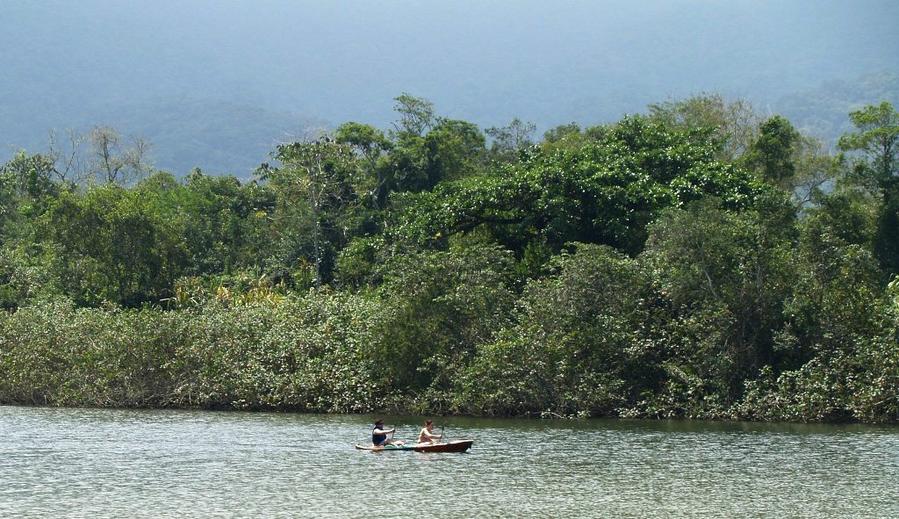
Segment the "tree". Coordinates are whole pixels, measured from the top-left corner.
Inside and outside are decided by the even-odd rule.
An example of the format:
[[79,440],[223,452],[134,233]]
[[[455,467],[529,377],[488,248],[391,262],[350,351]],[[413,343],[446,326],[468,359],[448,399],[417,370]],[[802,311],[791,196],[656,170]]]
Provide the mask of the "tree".
[[394,110],[400,114],[400,120],[394,124],[395,130],[399,133],[404,133],[418,136],[422,136],[426,130],[430,129],[434,125],[436,116],[435,117],[434,106],[432,102],[424,98],[414,96],[405,92],[393,99],[395,100]]
[[[641,257],[653,272],[658,273],[661,290],[671,302],[675,316],[670,322],[673,328],[669,333],[673,343],[684,341],[680,348],[691,353],[684,356],[686,363],[713,391],[722,395],[729,404],[741,395],[743,381],[763,366],[775,362],[773,333],[780,327],[782,319],[781,307],[791,278],[790,252],[794,243],[789,233],[793,222],[769,221],[771,210],[734,212],[722,210],[713,199],[694,202],[685,209],[669,208],[651,225],[646,250]],[[692,337],[696,332],[694,323],[700,323],[700,338]]]
[[379,361],[381,374],[397,388],[422,390],[431,387],[444,395],[455,377],[453,372],[462,367],[478,345],[489,340],[492,333],[507,323],[513,299],[513,260],[510,253],[494,245],[453,246],[447,251],[422,251],[394,257],[384,267],[384,281],[379,291],[384,302],[374,352]]
[[842,136],[839,141],[839,146],[843,151],[856,153],[861,156],[855,161],[850,180],[850,184],[858,184],[871,191],[880,194],[883,200],[878,221],[878,231],[874,246],[875,253],[882,266],[889,272],[899,272],[899,188],[897,158],[899,143],[899,114],[889,102],[883,102],[878,105],[871,105],[850,113],[850,118],[856,127],[856,131]]
[[714,160],[715,147],[700,135],[673,129],[659,122],[643,117],[631,117],[603,131],[599,140],[589,140],[555,149],[542,147],[529,156],[526,161],[505,170],[503,175],[488,175],[439,184],[431,191],[401,198],[406,207],[392,233],[412,241],[438,243],[452,235],[482,227],[507,248],[521,253],[530,242],[543,243],[556,251],[571,241],[606,244],[635,255],[642,249],[646,236],[646,227],[662,208],[710,195],[719,197],[730,207],[744,207],[752,204],[770,189],[747,173]]
[[274,196],[270,188],[259,186],[254,182],[242,184],[234,176],[210,176],[195,168],[181,185],[168,173],[156,173],[139,183],[136,188],[147,195],[156,197],[170,219],[182,221],[184,235],[188,245],[189,261],[186,267],[186,274],[193,276],[230,275],[245,269],[256,271],[261,269],[265,251],[271,246],[268,240],[270,217],[275,205]]
[[392,189],[401,192],[415,192],[428,191],[441,182],[447,180],[454,180],[480,174],[484,165],[486,152],[484,135],[475,124],[464,121],[436,117],[430,130],[424,135],[404,131],[396,134],[396,139],[390,153],[382,165],[390,170]]
[[90,188],[83,196],[76,193],[64,192],[56,198],[41,221],[38,235],[53,248],[52,268],[66,294],[82,305],[96,305],[106,301],[132,306],[148,302],[157,302],[170,295],[174,280],[184,273],[186,250],[181,219],[166,213],[157,196],[148,191],[128,190],[113,183]]
[[556,144],[561,143],[567,140],[572,140],[577,142],[581,136],[581,128],[577,123],[572,122],[565,124],[559,125],[544,132],[543,139],[543,144]]
[[825,240],[844,245],[858,245],[869,251],[873,250],[874,243],[877,233],[877,222],[879,210],[879,204],[869,193],[855,190],[839,189],[831,193],[817,197],[814,206],[810,207],[804,212],[803,225],[805,240],[809,243],[817,243],[816,247],[822,247]]
[[147,155],[149,148],[149,143],[141,138],[131,138],[129,143],[114,128],[98,126],[89,133],[90,152],[89,171],[103,182],[110,183],[125,183],[150,171],[150,167],[147,161]]
[[465,121],[440,118],[436,125],[425,135],[425,147],[427,155],[427,170],[428,186],[432,187],[439,182],[447,180],[455,180],[475,175],[481,172],[486,152],[485,143],[485,137],[476,125]]
[[650,283],[636,261],[608,247],[584,244],[572,244],[573,251],[556,256],[551,263],[551,275],[530,281],[518,303],[513,324],[495,334],[495,340],[482,344],[465,372],[455,380],[459,395],[459,405],[464,411],[494,415],[525,414],[533,412],[546,412],[558,416],[595,416],[615,414],[657,378],[657,370],[643,345]]
[[65,138],[60,138],[56,131],[51,131],[49,135],[47,154],[55,164],[53,171],[59,183],[69,186],[75,186],[87,181],[82,148],[87,136],[70,129],[66,131]]
[[485,132],[492,140],[490,151],[491,155],[496,159],[505,162],[516,162],[520,151],[528,147],[533,145],[533,135],[536,130],[536,125],[531,122],[524,122],[516,117],[507,126],[501,127],[492,127],[485,130]]
[[51,157],[39,154],[30,155],[22,151],[15,155],[12,159],[0,167],[0,176],[7,187],[16,196],[34,200],[54,195],[59,190],[53,179],[55,168],[55,162]]
[[336,129],[334,137],[336,142],[351,146],[354,152],[363,160],[365,173],[361,181],[360,191],[368,194],[368,198],[375,209],[379,210],[385,201],[390,189],[389,182],[391,178],[389,168],[381,166],[380,160],[393,148],[393,144],[382,131],[370,125],[353,122],[349,122],[341,125]]
[[758,126],[758,116],[749,102],[744,100],[728,102],[719,94],[702,94],[685,99],[649,105],[650,117],[676,127],[690,129],[710,129],[720,145],[718,156],[723,160],[732,161],[739,157],[748,150],[750,145],[755,139]]
[[857,130],[852,133],[845,134],[838,140],[840,149],[847,152],[858,152],[863,159],[855,162],[855,172],[860,178],[863,184],[885,191],[891,186],[897,173],[897,155],[899,148],[899,114],[889,102],[885,101],[878,105],[870,105],[849,114],[851,120]]
[[833,156],[825,145],[820,139],[806,135],[800,135],[800,139],[795,148],[793,161],[795,168],[794,178],[789,182],[789,189],[793,194],[800,207],[806,206],[824,195],[824,188],[840,177],[843,167],[843,162],[839,156]]
[[775,185],[782,187],[788,187],[788,181],[793,179],[796,173],[796,166],[793,161],[795,150],[800,139],[800,134],[785,117],[776,115],[763,122],[760,126],[758,138],[752,143],[743,158],[745,163],[757,171],[762,178]]
[[[297,238],[298,226],[307,222],[311,239],[311,256],[314,266],[314,276],[313,283],[317,286],[330,279],[336,252],[350,237],[350,230],[341,219],[351,205],[356,203],[357,195],[353,188],[353,181],[357,174],[357,167],[352,150],[347,144],[338,143],[329,137],[324,137],[314,141],[279,145],[274,155],[281,165],[277,167],[263,165],[259,172],[261,179],[271,182],[279,199],[280,214],[294,215],[281,222],[280,231]],[[292,263],[302,256],[295,250],[287,250],[287,263]],[[301,203],[299,208],[290,208]]]

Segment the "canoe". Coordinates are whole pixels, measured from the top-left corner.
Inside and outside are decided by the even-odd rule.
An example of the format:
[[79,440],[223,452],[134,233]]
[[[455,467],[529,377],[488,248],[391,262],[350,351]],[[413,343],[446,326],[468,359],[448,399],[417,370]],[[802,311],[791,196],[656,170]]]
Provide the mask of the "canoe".
[[405,451],[428,452],[466,452],[472,445],[474,440],[454,440],[454,441],[435,443],[423,443],[399,445],[388,445],[381,447],[377,447],[369,445],[364,445],[356,444],[355,448],[360,450],[377,451]]
[[414,450],[418,452],[466,452],[472,445],[474,440],[455,440],[447,442],[437,443],[418,444],[413,446]]

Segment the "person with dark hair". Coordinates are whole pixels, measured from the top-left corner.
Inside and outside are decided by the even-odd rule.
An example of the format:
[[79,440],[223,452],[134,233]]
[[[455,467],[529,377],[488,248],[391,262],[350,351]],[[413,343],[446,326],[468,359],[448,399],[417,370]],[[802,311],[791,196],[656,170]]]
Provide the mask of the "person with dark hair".
[[424,427],[421,430],[418,437],[418,443],[434,443],[435,440],[439,440],[442,438],[442,434],[433,434],[433,424],[432,420],[426,420]]
[[396,428],[386,429],[382,420],[378,419],[374,422],[374,426],[371,433],[372,435],[372,445],[376,447],[382,447],[386,445],[402,445],[406,443],[401,440],[393,440],[392,436],[395,432]]

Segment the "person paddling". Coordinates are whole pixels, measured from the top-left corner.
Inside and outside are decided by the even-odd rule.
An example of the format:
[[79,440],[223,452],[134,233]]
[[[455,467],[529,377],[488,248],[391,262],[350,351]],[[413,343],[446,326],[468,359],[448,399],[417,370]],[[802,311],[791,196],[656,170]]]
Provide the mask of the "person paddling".
[[383,421],[379,419],[375,421],[372,431],[372,445],[376,447],[382,447],[386,445],[402,445],[406,443],[401,440],[394,440],[389,438],[388,435],[394,434],[396,429],[395,428],[389,429],[385,429]]
[[441,434],[433,434],[433,424],[432,420],[426,420],[424,427],[421,430],[418,437],[418,443],[432,443],[436,440],[440,440],[443,435]]

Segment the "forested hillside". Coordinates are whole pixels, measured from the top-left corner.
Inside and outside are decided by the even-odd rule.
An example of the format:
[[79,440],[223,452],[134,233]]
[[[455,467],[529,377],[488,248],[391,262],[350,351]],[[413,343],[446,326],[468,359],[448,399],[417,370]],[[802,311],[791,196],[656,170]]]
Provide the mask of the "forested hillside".
[[899,171],[896,163],[899,115],[889,102],[854,110],[835,155],[783,116],[758,113],[747,103],[707,95],[653,104],[643,113],[598,126],[559,125],[537,138],[533,125],[519,120],[492,129],[440,115],[429,100],[404,94],[395,99],[396,119],[390,130],[350,121],[330,132],[276,147],[251,181],[194,171],[181,180],[142,161],[140,142],[126,142],[109,128],[93,135],[90,161],[73,165],[66,155],[18,154],[0,168],[0,383],[0,403],[14,404],[261,409],[337,412],[381,410],[482,415],[668,417],[768,420],[896,422],[899,416]]

